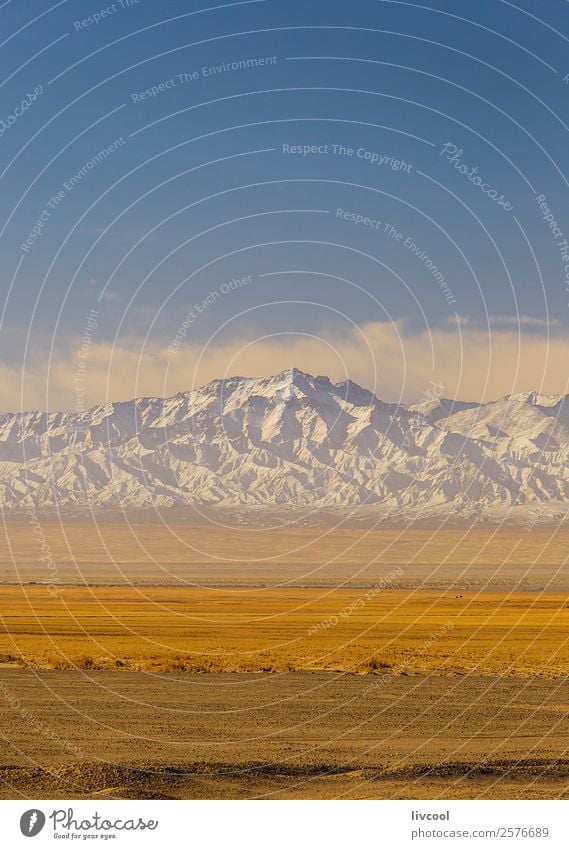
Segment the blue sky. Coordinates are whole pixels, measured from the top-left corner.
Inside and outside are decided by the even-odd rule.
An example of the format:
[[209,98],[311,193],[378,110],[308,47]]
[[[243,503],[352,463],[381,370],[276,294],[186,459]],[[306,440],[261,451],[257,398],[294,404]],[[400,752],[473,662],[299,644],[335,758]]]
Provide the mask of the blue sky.
[[[0,359],[5,388],[0,405],[75,406],[76,355],[90,320],[88,394],[92,402],[144,392],[180,391],[221,371],[264,371],[282,366],[320,367],[340,379],[347,373],[387,397],[418,398],[431,377],[445,383],[445,394],[479,395],[534,388],[563,392],[569,285],[561,248],[569,232],[567,162],[569,8],[567,2],[383,2],[296,2],[273,0],[237,3],[177,2],[12,2],[1,5],[0,128],[2,316]],[[448,359],[466,360],[450,374]],[[480,375],[467,377],[475,360]]]

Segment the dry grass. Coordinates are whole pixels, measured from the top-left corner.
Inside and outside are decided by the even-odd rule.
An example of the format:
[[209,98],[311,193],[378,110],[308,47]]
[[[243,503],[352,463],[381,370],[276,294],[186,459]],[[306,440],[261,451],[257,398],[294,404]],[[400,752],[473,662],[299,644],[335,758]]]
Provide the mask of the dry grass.
[[[67,519],[62,527],[57,520],[41,521],[41,538],[26,521],[9,523],[0,537],[0,578],[54,581],[53,591],[42,585],[0,587],[0,664],[17,664],[62,669],[161,670],[175,672],[339,670],[386,675],[436,671],[448,674],[471,672],[559,677],[569,672],[567,587],[568,529],[499,530],[479,527],[471,530],[329,529],[296,527],[280,530],[225,528],[139,521],[132,526],[123,520],[94,523]],[[94,583],[123,582],[126,586],[59,586],[57,582],[79,582],[86,578]],[[48,551],[55,569],[40,561],[40,543]],[[385,591],[367,591],[392,574]]]
[[62,669],[156,670],[174,672],[338,670],[385,675],[424,673],[460,674],[467,673],[560,677],[569,673],[569,605],[565,593],[441,592],[435,591],[385,590],[369,594],[361,590],[271,589],[241,590],[115,587],[60,587],[56,595],[44,586],[1,587],[0,663]]

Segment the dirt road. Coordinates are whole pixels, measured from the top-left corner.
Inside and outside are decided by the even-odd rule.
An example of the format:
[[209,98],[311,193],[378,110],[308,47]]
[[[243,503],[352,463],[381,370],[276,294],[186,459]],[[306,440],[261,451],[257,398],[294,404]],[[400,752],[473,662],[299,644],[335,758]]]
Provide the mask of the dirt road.
[[161,674],[0,669],[1,793],[3,798],[437,798],[569,798],[569,682],[472,676],[439,677],[427,676],[337,675],[325,672],[273,674]]

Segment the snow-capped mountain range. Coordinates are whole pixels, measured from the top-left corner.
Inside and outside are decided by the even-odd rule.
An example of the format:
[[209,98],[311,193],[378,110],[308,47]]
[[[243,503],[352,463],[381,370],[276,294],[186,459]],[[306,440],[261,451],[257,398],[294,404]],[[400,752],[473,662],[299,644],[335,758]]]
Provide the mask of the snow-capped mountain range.
[[522,508],[542,518],[561,517],[569,503],[569,396],[513,395],[485,405],[434,398],[412,407],[386,403],[352,382],[336,383],[291,369],[270,378],[232,378],[214,381],[199,389],[169,398],[146,398],[98,406],[84,413],[21,413],[0,415],[0,502],[4,510],[83,507],[95,509],[119,505],[127,509],[153,506],[196,505],[343,508],[373,507],[380,511],[424,514],[439,512],[502,514]]

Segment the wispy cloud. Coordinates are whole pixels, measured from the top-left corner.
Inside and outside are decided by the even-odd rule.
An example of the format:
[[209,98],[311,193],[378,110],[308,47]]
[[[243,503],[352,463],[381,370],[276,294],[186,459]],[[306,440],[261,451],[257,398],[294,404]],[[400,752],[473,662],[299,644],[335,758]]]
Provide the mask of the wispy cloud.
[[293,366],[315,374],[326,374],[336,381],[349,378],[369,388],[386,400],[416,401],[424,395],[432,381],[442,384],[444,396],[468,400],[490,400],[510,393],[534,390],[555,395],[568,392],[569,339],[522,321],[513,325],[506,322],[486,329],[467,323],[415,333],[404,323],[371,323],[362,325],[343,337],[333,334],[319,336],[283,335],[257,340],[238,339],[207,347],[186,341],[172,354],[166,345],[145,346],[141,339],[130,338],[114,346],[106,342],[92,342],[85,351],[79,366],[79,340],[54,352],[49,368],[44,356],[32,358],[22,370],[0,362],[0,405],[2,409],[66,409],[146,395],[165,396],[192,389],[212,379],[233,375],[265,376]]
[[550,330],[552,331],[562,326],[562,322],[552,316],[548,319],[526,315],[520,315],[516,316],[512,315],[491,314],[486,317],[488,318],[465,316],[458,314],[448,317],[447,324],[453,326],[485,328],[489,327],[509,327],[513,328],[522,327]]

